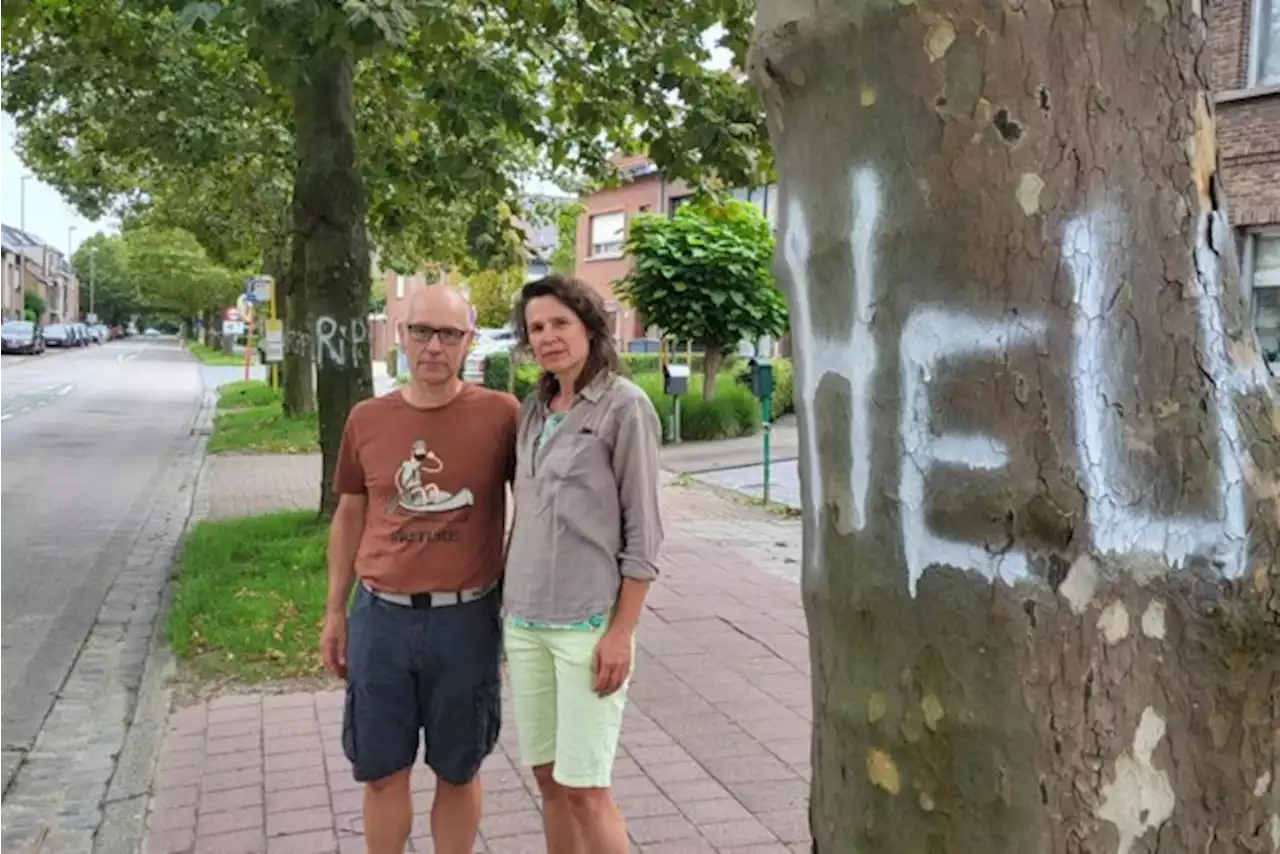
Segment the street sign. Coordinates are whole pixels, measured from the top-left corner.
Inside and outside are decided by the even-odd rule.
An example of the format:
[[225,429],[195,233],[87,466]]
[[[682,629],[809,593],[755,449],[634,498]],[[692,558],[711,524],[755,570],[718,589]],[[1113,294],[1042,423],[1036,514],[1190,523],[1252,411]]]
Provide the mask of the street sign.
[[246,333],[246,324],[242,321],[223,321],[222,328],[222,334],[225,336],[238,336]]
[[268,303],[273,299],[273,290],[274,280],[269,276],[254,276],[247,281],[244,295],[247,301],[253,304]]
[[267,363],[278,363],[284,361],[284,335],[283,320],[276,318],[266,320],[266,333],[263,339],[264,358]]

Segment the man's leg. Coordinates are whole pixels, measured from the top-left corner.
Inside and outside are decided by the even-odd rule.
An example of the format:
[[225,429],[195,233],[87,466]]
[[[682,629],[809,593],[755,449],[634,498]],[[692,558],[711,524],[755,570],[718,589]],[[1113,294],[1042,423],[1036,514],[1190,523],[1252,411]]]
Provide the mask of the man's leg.
[[413,812],[410,782],[411,769],[405,769],[377,781],[366,783],[363,804],[363,814],[367,854],[403,854],[412,829]]
[[420,677],[419,705],[423,711],[427,765],[437,774],[437,789],[432,811],[432,831],[436,854],[472,854],[478,834],[482,807],[482,786],[478,776],[482,763],[496,745],[501,721],[500,696],[500,631],[496,593],[475,602],[426,610],[428,624],[425,636],[427,669]]
[[474,851],[482,813],[483,791],[481,780],[478,775],[468,782],[456,786],[437,774],[437,783],[430,817],[433,846],[436,854],[470,854]]
[[367,854],[403,854],[411,832],[412,814],[410,775],[419,745],[416,684],[412,670],[409,641],[412,636],[412,611],[377,600],[360,587],[348,622],[348,676],[342,738],[345,755],[352,764],[354,778],[365,784],[363,808]]

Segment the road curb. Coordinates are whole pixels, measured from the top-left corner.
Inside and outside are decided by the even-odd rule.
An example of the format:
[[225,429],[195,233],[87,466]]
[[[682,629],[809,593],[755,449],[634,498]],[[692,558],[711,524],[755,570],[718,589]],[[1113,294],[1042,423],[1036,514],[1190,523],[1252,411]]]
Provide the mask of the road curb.
[[172,605],[174,577],[188,536],[207,508],[207,439],[217,397],[206,389],[190,433],[198,438],[197,453],[199,461],[186,522],[173,553],[173,560],[165,583],[134,711],[103,806],[102,821],[94,840],[93,854],[138,854],[148,849],[148,819],[156,769],[171,705],[173,676],[177,667],[165,631],[167,616]]

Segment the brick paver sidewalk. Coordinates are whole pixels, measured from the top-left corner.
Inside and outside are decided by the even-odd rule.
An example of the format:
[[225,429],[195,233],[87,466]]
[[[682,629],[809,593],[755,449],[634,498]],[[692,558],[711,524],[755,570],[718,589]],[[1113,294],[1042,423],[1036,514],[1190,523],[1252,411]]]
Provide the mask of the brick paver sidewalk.
[[[763,854],[810,851],[807,818],[810,703],[807,640],[798,589],[799,525],[704,493],[668,488],[663,495],[668,531],[661,581],[653,587],[639,635],[640,648],[615,779],[615,791],[639,852]],[[164,742],[152,802],[150,852],[167,852],[362,852],[360,794],[340,747],[341,693],[227,696],[173,713]],[[516,759],[515,730],[507,708],[501,747],[485,765],[486,798],[480,850],[503,854],[544,851],[535,784]],[[415,852],[431,852],[428,834],[431,775],[425,768],[415,773]]]

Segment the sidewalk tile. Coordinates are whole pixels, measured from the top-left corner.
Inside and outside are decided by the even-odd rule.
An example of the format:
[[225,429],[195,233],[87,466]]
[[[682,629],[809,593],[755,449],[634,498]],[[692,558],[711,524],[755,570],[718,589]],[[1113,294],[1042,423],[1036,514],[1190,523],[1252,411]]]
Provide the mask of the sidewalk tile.
[[[812,707],[807,631],[796,579],[799,565],[778,556],[798,553],[799,525],[700,493],[666,490],[662,500],[671,521],[661,579],[649,596],[613,781],[614,794],[627,821],[637,854],[798,854],[809,850],[807,805]],[[354,781],[340,741],[344,691],[232,694],[173,712],[165,732],[150,819],[152,850],[160,854],[211,852],[218,854],[363,854],[362,785]],[[484,763],[485,809],[477,852],[544,854],[539,798],[530,770],[519,765],[513,712],[506,703],[498,750]],[[411,852],[433,852],[429,836],[434,777],[419,761],[411,778],[415,819]],[[254,482],[285,484],[291,475],[270,475],[276,460],[258,460]],[[315,485],[307,481],[305,502],[313,501]]]

